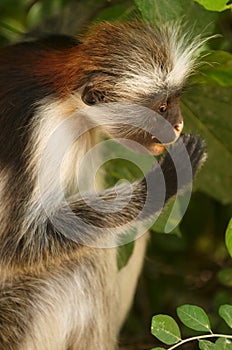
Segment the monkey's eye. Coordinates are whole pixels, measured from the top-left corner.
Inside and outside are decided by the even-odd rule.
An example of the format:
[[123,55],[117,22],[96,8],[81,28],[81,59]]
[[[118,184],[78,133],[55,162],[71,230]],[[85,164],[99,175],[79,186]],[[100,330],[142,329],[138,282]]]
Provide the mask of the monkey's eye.
[[167,110],[168,106],[167,102],[162,103],[159,107],[159,111],[162,113],[163,113]]

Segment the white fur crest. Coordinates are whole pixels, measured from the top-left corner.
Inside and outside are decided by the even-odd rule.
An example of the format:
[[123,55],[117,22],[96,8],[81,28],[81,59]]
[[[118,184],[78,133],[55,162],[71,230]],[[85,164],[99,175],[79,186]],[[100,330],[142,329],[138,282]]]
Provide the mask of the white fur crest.
[[[167,93],[181,89],[184,84],[186,79],[194,72],[194,70],[199,64],[198,60],[201,46],[209,39],[207,38],[202,38],[200,35],[195,37],[190,33],[182,34],[182,25],[176,24],[171,25],[169,24],[159,30],[159,34],[158,36],[160,43],[163,47],[164,57],[160,56],[154,51],[160,49],[158,46],[154,45],[150,52],[144,46],[144,57],[141,52],[133,52],[128,59],[129,61],[129,67],[122,76],[120,80],[116,85],[116,89],[129,96],[130,97],[133,91],[137,94],[148,95],[162,92]],[[158,57],[158,61],[155,61],[153,56],[152,49]]]

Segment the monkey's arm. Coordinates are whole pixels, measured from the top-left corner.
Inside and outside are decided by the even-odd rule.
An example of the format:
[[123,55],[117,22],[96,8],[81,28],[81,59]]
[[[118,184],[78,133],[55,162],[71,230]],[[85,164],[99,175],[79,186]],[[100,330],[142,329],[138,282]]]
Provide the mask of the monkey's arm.
[[[126,185],[119,186],[115,192],[114,188],[95,195],[87,195],[80,198],[70,199],[67,208],[60,208],[52,220],[54,225],[58,230],[63,228],[66,236],[82,244],[87,243],[92,243],[99,238],[112,232],[121,234],[129,224],[133,222],[133,225],[150,218],[156,213],[160,211],[165,203],[181,189],[191,182],[192,178],[202,163],[205,157],[205,149],[203,141],[197,135],[183,135],[181,138],[159,163],[155,165],[152,171],[148,173],[146,177],[130,186]],[[69,221],[70,225],[66,225]],[[191,161],[188,164],[187,160]]]

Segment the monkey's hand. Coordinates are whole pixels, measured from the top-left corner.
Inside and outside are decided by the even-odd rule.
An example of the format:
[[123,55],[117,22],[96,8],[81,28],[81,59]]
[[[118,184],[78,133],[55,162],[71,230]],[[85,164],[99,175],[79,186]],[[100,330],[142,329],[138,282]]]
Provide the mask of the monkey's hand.
[[65,208],[61,208],[56,214],[55,220],[58,226],[62,227],[62,217],[65,222],[65,235],[82,244],[91,244],[103,238],[112,237],[113,239],[124,232],[131,225],[137,227],[139,222],[143,222],[154,217],[155,213],[160,212],[167,201],[179,191],[192,182],[192,178],[203,162],[206,157],[205,145],[199,136],[193,135],[182,135],[178,141],[170,148],[166,154],[142,180],[134,182],[131,185],[125,184],[118,186],[116,191],[115,187],[96,194],[86,193],[83,197],[78,196],[70,198],[69,207],[76,220],[72,218]]
[[178,140],[169,150],[164,157],[159,163],[161,167],[164,176],[166,187],[166,193],[165,202],[174,195],[191,181],[206,159],[206,149],[205,142],[197,135],[186,134],[182,134]]

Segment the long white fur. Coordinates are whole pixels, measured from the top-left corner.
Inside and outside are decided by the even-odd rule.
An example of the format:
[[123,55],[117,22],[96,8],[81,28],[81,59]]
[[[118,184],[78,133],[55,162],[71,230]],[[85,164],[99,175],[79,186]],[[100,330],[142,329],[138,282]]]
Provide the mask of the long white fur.
[[[108,344],[108,350],[115,349],[117,334],[127,314],[132,302],[145,251],[147,235],[136,241],[134,252],[129,264],[118,273],[117,269],[116,248],[103,250],[97,249],[99,269],[99,279],[96,275],[96,271],[86,270],[82,271],[81,265],[77,266],[76,271],[70,272],[70,276],[59,274],[42,282],[44,287],[40,287],[36,303],[31,305],[36,323],[32,322],[30,331],[20,349],[42,350],[66,350],[70,345],[72,350],[79,349],[80,342],[84,349],[94,350],[97,344],[98,350],[105,350],[105,345]],[[41,220],[42,206],[40,202],[40,185],[36,170],[41,161],[41,157],[49,139],[55,129],[59,127],[63,121],[80,108],[81,103],[77,96],[61,103],[57,101],[43,101],[37,112],[37,116],[33,121],[38,125],[33,125],[33,147],[30,151],[32,156],[32,160],[29,171],[35,179],[35,186],[31,201],[28,205],[28,213],[25,223],[25,229],[35,220]],[[54,177],[61,175],[66,186],[71,176],[72,187],[71,192],[78,190],[75,179],[77,170],[81,160],[92,144],[93,135],[87,134],[79,140],[66,158],[63,165],[64,174],[54,174],[52,159],[47,159],[47,167],[44,175],[47,182],[45,189],[45,194],[54,194]],[[86,286],[91,283],[94,278],[94,289],[98,291],[98,298]],[[89,326],[93,322],[95,326],[92,337],[86,337],[86,332],[89,332]],[[102,290],[101,282],[102,274],[109,277],[110,281],[105,281],[105,289]],[[106,318],[110,320],[110,324],[105,323]],[[70,329],[73,334],[73,339],[70,335]],[[128,285],[128,275],[131,281]],[[69,138],[69,134],[62,135]],[[55,149],[51,149],[51,155]],[[52,195],[51,201],[55,199]],[[105,304],[108,299],[107,307]],[[94,310],[94,314],[90,311]]]
[[175,23],[173,25],[169,23],[169,24],[160,29],[160,36],[162,39],[163,45],[166,49],[168,56],[166,61],[167,65],[163,67],[155,62],[154,61],[151,56],[149,63],[147,59],[149,55],[145,53],[143,54],[147,57],[143,60],[142,55],[138,55],[135,51],[131,54],[130,69],[122,76],[121,80],[117,83],[115,88],[122,91],[122,93],[131,97],[131,92],[144,95],[164,92],[168,93],[182,88],[187,78],[193,73],[195,68],[200,64],[198,60],[200,53],[200,47],[210,39],[199,36],[194,37],[190,32],[183,34],[183,25]]

